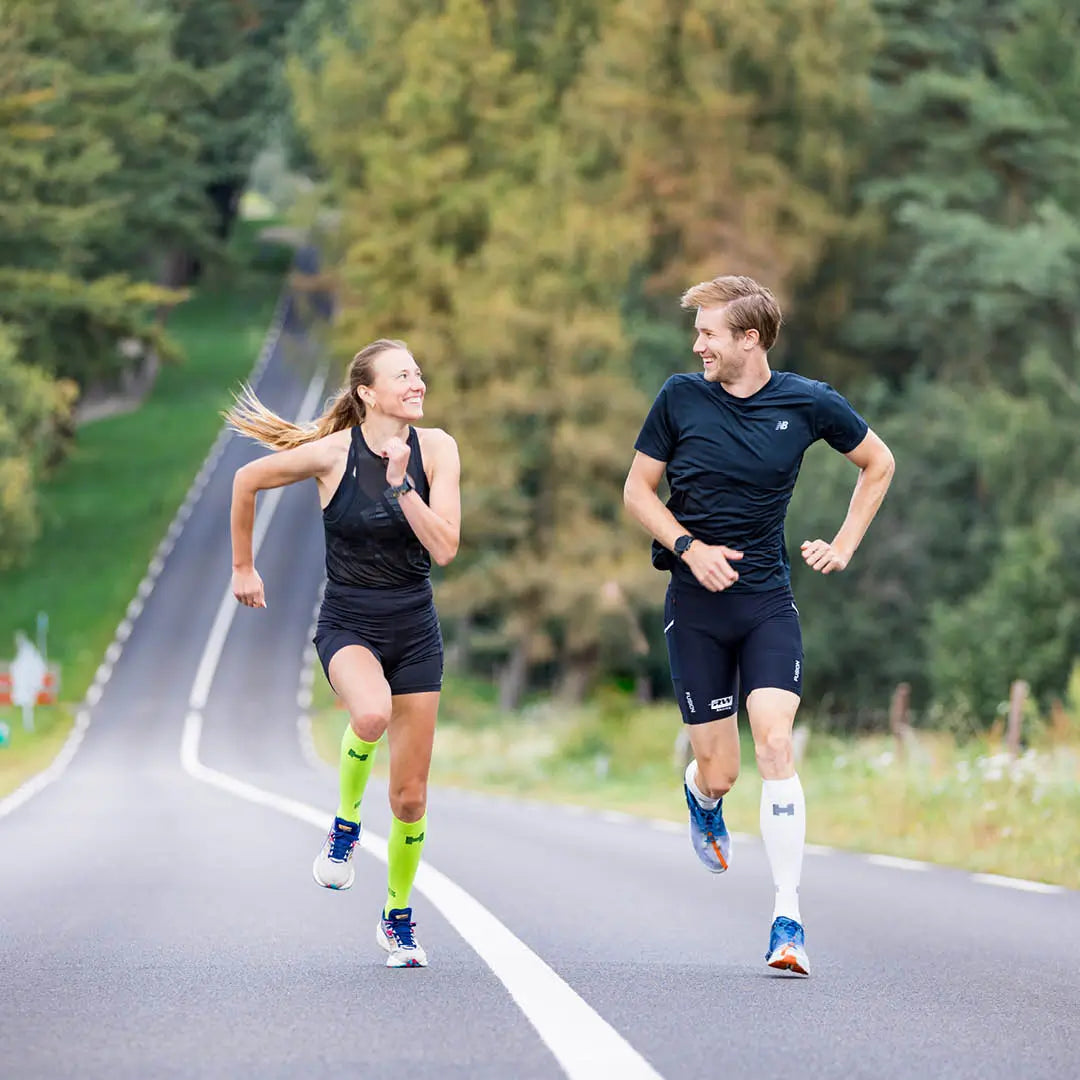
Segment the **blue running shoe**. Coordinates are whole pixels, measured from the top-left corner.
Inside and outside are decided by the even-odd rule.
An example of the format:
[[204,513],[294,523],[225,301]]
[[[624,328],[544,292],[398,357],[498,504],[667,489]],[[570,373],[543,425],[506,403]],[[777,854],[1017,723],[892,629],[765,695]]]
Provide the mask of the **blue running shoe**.
[[351,859],[355,845],[359,839],[361,828],[359,823],[335,817],[332,827],[323,846],[313,865],[313,875],[316,882],[323,887],[338,890],[350,889],[354,881],[355,871]]
[[393,909],[381,916],[377,931],[377,941],[389,954],[386,963],[386,967],[426,967],[428,962],[425,952],[416,939],[414,931],[415,924],[412,920],[412,908],[404,909]]
[[688,787],[684,782],[684,789],[690,814],[690,837],[692,846],[700,861],[713,873],[722,873],[728,869],[731,856],[731,841],[724,822],[722,811],[722,798],[714,809],[706,809],[700,805]]
[[786,970],[803,975],[810,975],[810,969],[805,947],[804,929],[800,923],[786,916],[778,916],[772,924],[769,949],[766,955],[766,963],[774,969]]

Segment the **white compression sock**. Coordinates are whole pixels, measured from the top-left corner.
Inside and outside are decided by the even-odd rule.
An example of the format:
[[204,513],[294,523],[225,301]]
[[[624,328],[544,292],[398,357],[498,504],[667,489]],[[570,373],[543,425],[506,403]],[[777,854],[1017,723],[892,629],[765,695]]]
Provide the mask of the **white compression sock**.
[[762,839],[769,862],[776,890],[773,919],[784,915],[801,923],[798,892],[805,844],[806,825],[804,792],[797,774],[786,780],[763,780],[760,810],[760,827]]
[[701,791],[696,782],[697,772],[697,765],[696,760],[691,760],[685,772],[685,782],[691,793],[702,808],[707,809],[714,809],[721,800],[707,796]]

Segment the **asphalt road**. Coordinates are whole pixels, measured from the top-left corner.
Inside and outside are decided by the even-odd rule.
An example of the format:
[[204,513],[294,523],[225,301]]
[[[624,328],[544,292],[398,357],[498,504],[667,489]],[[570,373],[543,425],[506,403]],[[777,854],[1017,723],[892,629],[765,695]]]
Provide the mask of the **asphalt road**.
[[[833,851],[808,854],[802,891],[812,978],[772,974],[763,964],[772,900],[767,864],[756,841],[737,843],[732,871],[715,878],[696,864],[683,832],[660,824],[447,791],[432,792],[428,844],[414,905],[428,970],[387,970],[373,933],[386,882],[379,841],[388,832],[384,790],[374,783],[365,807],[365,842],[353,890],[339,894],[315,887],[309,869],[336,803],[335,775],[304,755],[297,725],[312,614],[322,578],[322,536],[314,485],[286,489],[273,509],[259,556],[269,607],[256,613],[225,602],[229,575],[228,506],[233,470],[260,451],[238,438],[223,438],[148,577],[84,709],[85,736],[60,776],[32,796],[0,801],[0,1077],[9,1078],[283,1077],[446,1078],[810,1077],[1067,1078],[1080,1075],[1074,1036],[1080,1016],[1080,894],[1028,892],[946,869],[875,862]],[[288,416],[321,402],[320,387],[275,347],[258,386],[264,401]]]

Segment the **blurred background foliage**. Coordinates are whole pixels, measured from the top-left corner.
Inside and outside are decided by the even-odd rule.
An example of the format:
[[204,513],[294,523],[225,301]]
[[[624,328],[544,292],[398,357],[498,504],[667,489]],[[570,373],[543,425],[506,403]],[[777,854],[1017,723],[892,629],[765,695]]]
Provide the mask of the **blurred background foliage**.
[[[841,731],[882,725],[893,687],[907,681],[923,722],[993,726],[1012,679],[1027,679],[1040,709],[1063,697],[1080,653],[1080,44],[1080,10],[1041,0],[761,0],[425,0],[6,0],[0,25],[0,568],[24,562],[40,530],[35,493],[78,438],[79,405],[157,363],[181,360],[168,315],[210,268],[223,263],[243,196],[303,225],[321,246],[338,301],[330,345],[342,363],[374,336],[406,337],[429,377],[428,418],[456,435],[463,454],[464,533],[461,557],[437,578],[444,626],[457,672],[494,681],[504,708],[539,690],[575,701],[603,686],[635,687],[640,697],[669,693],[659,613],[666,579],[649,567],[646,538],[625,521],[620,492],[640,422],[664,377],[694,367],[688,316],[676,302],[686,285],[722,272],[751,273],[779,293],[786,324],[771,362],[835,384],[893,447],[898,466],[892,492],[848,572],[822,579],[793,566],[807,649],[807,706]],[[789,517],[789,543],[835,533],[856,477],[845,459],[817,446],[808,453]]]

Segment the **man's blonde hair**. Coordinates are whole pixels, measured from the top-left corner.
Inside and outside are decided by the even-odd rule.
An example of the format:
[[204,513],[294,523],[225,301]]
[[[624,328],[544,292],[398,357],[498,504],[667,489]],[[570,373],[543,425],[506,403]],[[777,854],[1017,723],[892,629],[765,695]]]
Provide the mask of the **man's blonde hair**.
[[751,329],[757,330],[762,347],[767,351],[776,341],[782,321],[781,308],[770,290],[746,276],[726,275],[694,285],[683,294],[680,305],[684,308],[711,308],[724,306],[727,323],[733,333],[742,334]]

